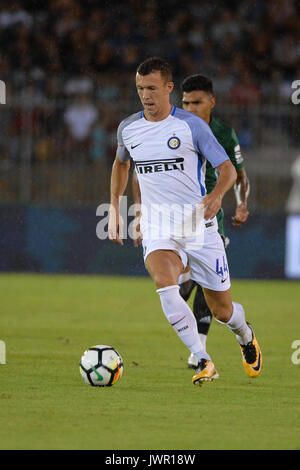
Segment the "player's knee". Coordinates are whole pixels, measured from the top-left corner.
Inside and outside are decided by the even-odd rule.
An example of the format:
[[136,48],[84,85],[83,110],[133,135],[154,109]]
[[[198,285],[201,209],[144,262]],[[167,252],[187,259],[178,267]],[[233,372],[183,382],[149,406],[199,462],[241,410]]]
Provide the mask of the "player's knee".
[[157,288],[158,289],[170,286],[171,285],[175,285],[177,284],[176,280],[172,279],[173,278],[169,276],[164,273],[157,273],[152,276]]
[[221,322],[226,323],[230,320],[232,313],[232,308],[230,305],[224,304],[215,304],[211,307],[211,311],[214,317]]

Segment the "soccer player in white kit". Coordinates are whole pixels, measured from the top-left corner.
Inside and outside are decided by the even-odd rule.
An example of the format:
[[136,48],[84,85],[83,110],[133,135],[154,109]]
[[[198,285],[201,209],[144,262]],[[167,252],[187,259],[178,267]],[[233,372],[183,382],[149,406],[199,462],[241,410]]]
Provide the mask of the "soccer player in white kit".
[[[235,334],[241,349],[244,369],[248,376],[255,377],[261,372],[262,356],[252,326],[246,321],[243,306],[231,300],[230,277],[224,245],[217,230],[216,215],[221,207],[223,195],[232,187],[236,179],[236,171],[230,160],[205,121],[193,114],[171,105],[170,96],[174,86],[170,64],[160,58],[149,58],[137,68],[136,85],[144,110],[130,116],[121,122],[118,129],[118,146],[111,176],[111,205],[109,223],[109,239],[123,245],[120,221],[120,199],[127,186],[131,157],[134,162],[141,191],[142,212],[141,223],[145,265],[156,285],[164,314],[182,341],[198,359],[198,364],[191,382],[200,385],[204,382],[213,380],[216,375],[216,369],[210,357],[203,347],[199,337],[195,318],[190,308],[180,295],[178,281],[180,275],[189,263],[191,271],[191,278],[202,286],[207,303],[216,320],[224,324]],[[211,194],[206,194],[205,183],[205,171],[206,159],[219,171],[219,179]],[[196,218],[202,209],[204,217]],[[188,219],[188,232],[185,231],[185,223]]]

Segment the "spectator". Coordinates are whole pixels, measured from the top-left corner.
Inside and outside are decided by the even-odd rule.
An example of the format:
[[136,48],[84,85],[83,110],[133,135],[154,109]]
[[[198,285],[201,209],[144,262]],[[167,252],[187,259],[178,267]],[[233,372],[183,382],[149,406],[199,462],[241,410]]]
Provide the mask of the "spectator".
[[0,14],[0,27],[5,29],[6,28],[10,28],[20,24],[29,29],[33,26],[33,19],[31,15],[25,10],[21,6],[20,2],[16,1],[12,2],[6,1],[2,7],[2,10]]
[[231,91],[232,102],[236,105],[245,107],[258,105],[260,102],[261,93],[260,89],[255,82],[249,73],[245,72],[240,78],[238,82],[234,85]]
[[[235,105],[246,107],[266,101],[270,103],[285,103],[289,100],[290,84],[293,79],[299,78],[300,56],[300,41],[298,20],[300,12],[300,4],[294,0],[251,0],[212,2],[208,0],[202,0],[200,8],[198,0],[192,0],[185,4],[179,0],[165,0],[163,7],[155,0],[142,5],[136,0],[111,2],[94,0],[47,0],[40,2],[33,0],[20,1],[0,0],[0,78],[9,83],[9,102],[35,107],[50,106],[64,108],[63,118],[64,128],[67,132],[67,144],[75,157],[79,148],[84,154],[84,145],[90,145],[92,132],[96,148],[105,135],[109,140],[115,131],[115,123],[120,121],[124,115],[129,114],[136,104],[136,95],[132,87],[127,86],[129,76],[135,73],[136,66],[145,56],[161,55],[169,59],[174,67],[174,76],[176,86],[187,74],[200,73],[213,77],[219,103],[229,103],[232,98]],[[20,108],[17,121],[22,123],[23,129],[29,128],[30,119],[39,121],[42,116],[33,109],[22,112]],[[50,133],[60,132],[61,119],[52,119]],[[114,108],[103,121],[102,112],[110,103]],[[22,132],[11,113],[12,128],[17,132]],[[174,102],[180,104],[180,93],[175,89],[173,96]],[[42,123],[44,143],[49,134]],[[61,103],[65,98],[72,100],[71,104]],[[110,156],[112,144],[105,148]],[[94,155],[101,155],[96,149]]]
[[230,70],[229,62],[222,62],[220,65],[214,78],[214,88],[216,91],[216,95],[219,103],[227,103],[230,99],[230,90],[232,89],[234,82],[234,78]]
[[[200,9],[196,0],[184,5],[178,0],[165,0],[163,8],[154,0],[142,8],[137,1],[121,2],[99,2],[92,0],[58,0],[39,2],[33,0],[12,2],[3,0],[0,7],[0,70],[10,68],[5,72],[18,90],[25,86],[36,69],[43,78],[36,83],[41,93],[48,94],[48,77],[59,77],[67,93],[92,93],[97,87],[97,74],[112,74],[118,78],[122,93],[128,93],[121,81],[124,74],[134,72],[136,64],[146,55],[165,55],[174,65],[176,82],[191,72],[201,71],[212,76],[217,75],[224,62],[231,63],[229,82],[234,72],[238,77],[246,71],[253,77],[258,78],[258,87],[263,86],[263,81],[268,80],[274,67],[284,73],[293,74],[297,68],[300,60],[300,42],[297,21],[300,6],[293,0],[266,0],[233,2],[225,1],[220,4],[202,0]],[[58,98],[63,92],[57,86]],[[242,60],[235,58],[241,56]]]
[[83,94],[78,96],[77,100],[67,108],[64,117],[68,132],[67,135],[68,140],[67,143],[68,149],[70,154],[81,154],[82,161],[86,159],[89,151],[91,131],[94,124],[95,124],[98,117],[98,112],[96,107],[92,103],[86,95]]
[[69,132],[73,140],[78,141],[78,142],[83,141],[88,138],[91,128],[96,121],[98,114],[96,107],[90,102],[87,96],[83,94],[78,97],[77,101],[73,104],[66,110],[65,117],[65,121],[68,127]]
[[241,27],[232,14],[231,10],[223,10],[220,14],[218,21],[213,24],[211,32],[212,38],[216,44],[220,44],[225,39],[228,34],[232,35],[235,38],[239,38],[241,31]]

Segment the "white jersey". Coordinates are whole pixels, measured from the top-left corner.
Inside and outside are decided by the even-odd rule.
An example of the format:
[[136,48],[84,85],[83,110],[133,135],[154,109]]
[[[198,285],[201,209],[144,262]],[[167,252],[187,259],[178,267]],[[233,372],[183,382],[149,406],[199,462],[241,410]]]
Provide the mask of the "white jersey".
[[[205,182],[206,158],[214,168],[229,159],[224,149],[218,142],[206,122],[192,113],[173,106],[171,112],[167,118],[156,123],[145,119],[143,111],[133,114],[120,123],[117,135],[118,140],[117,157],[122,161],[126,161],[131,157],[134,163],[141,191],[142,213],[141,229],[143,236],[150,226],[159,225],[159,216],[157,212],[163,205],[181,207],[192,205],[194,207],[198,205],[206,193]],[[177,217],[172,213],[171,222]],[[153,215],[153,208],[155,208],[156,216]]]

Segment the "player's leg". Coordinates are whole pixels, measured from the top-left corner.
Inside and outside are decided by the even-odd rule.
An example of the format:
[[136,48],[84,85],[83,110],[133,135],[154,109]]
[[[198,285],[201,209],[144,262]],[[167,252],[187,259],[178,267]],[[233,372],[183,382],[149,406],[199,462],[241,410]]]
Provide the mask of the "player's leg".
[[203,288],[207,303],[212,313],[218,322],[226,325],[235,335],[241,349],[244,369],[248,376],[255,377],[260,373],[262,365],[262,355],[254,333],[253,327],[246,321],[244,309],[242,305],[236,302],[232,302],[231,293],[230,289],[223,291],[215,291],[205,288]]
[[[180,276],[178,281],[180,288],[179,293],[186,302],[188,300],[195,286],[198,287],[194,298],[193,307],[193,311],[197,324],[198,331],[199,337],[205,349],[206,349],[206,339],[210,324],[212,319],[212,315],[206,303],[204,295],[201,286],[196,283],[191,279],[190,274],[190,268],[188,265],[187,267]],[[187,363],[189,368],[196,368],[198,364],[198,360],[196,356],[192,353],[188,356],[188,361]],[[214,377],[217,378],[218,374]]]
[[187,266],[180,276],[178,282],[178,283],[180,287],[180,294],[186,302],[188,300],[190,296],[195,285],[195,282],[191,279],[190,274],[190,268],[191,267]]
[[206,338],[212,319],[212,315],[208,306],[207,305],[202,288],[202,287],[190,278],[190,268],[188,267],[179,277],[180,294],[186,302],[188,300],[191,294],[194,287],[198,287],[197,288],[193,303],[193,312],[197,321],[198,331],[201,340],[206,347]]
[[[207,304],[204,294],[203,290],[200,284],[194,283],[197,287],[196,293],[194,298],[193,309],[194,314],[197,322],[199,335],[202,342],[206,347],[206,341],[208,333],[212,320],[212,314]],[[224,229],[224,216],[223,211],[221,208],[217,215],[218,232],[220,235],[224,245],[224,248],[226,248],[226,240]]]
[[177,285],[179,276],[183,269],[184,269],[183,264],[181,259],[177,253],[171,250],[162,249],[158,249],[151,252],[147,257],[145,263],[146,268],[154,281],[158,289],[164,288],[170,285]]
[[173,328],[182,341],[195,356],[200,360],[211,360],[203,347],[198,334],[196,321],[192,311],[188,305],[181,296],[179,292],[178,279],[180,274],[183,270],[184,266],[180,257],[176,252],[169,250],[157,250],[150,252],[145,261],[146,268],[154,281],[160,298],[163,311],[166,317]]
[[198,284],[195,285],[197,286],[196,293],[194,299],[193,306],[193,310],[197,323],[199,336],[204,346],[206,346],[206,341],[208,332],[211,324],[212,318],[212,314],[207,304],[202,287]]
[[[206,342],[208,333],[212,320],[212,314],[206,302],[202,287],[190,278],[190,267],[181,277],[180,286],[180,292],[184,299],[188,299],[193,288],[196,287],[196,292],[193,304],[193,310],[197,323],[198,331],[200,339],[206,349]],[[218,230],[224,245],[224,249],[228,245],[229,239],[225,237],[224,226],[224,214],[222,208],[216,216],[217,220]],[[197,360],[191,353],[188,358],[188,368],[197,368]],[[219,377],[218,372],[215,378]]]
[[[196,287],[196,291],[193,303],[193,311],[197,324],[198,331],[199,337],[206,350],[206,342],[208,333],[212,320],[212,315],[208,306],[206,302],[204,294],[202,288],[199,284],[195,283],[194,284]],[[197,363],[197,358],[191,353],[188,358],[187,364],[189,368],[196,368],[198,364]],[[215,377],[216,378],[220,377],[219,376],[218,372]]]
[[[252,327],[246,321],[243,307],[239,304],[232,301],[230,289],[230,278],[226,254],[223,243],[219,234],[212,227],[205,231],[203,246],[201,250],[197,250],[188,251],[189,262],[191,267],[191,278],[203,287],[205,298],[210,310],[219,322],[226,324],[231,331],[236,334],[237,338],[242,350],[244,367],[247,374],[253,377],[259,374],[261,367],[261,353],[255,338]],[[193,378],[194,384],[202,380],[206,375],[206,370],[197,370]]]

